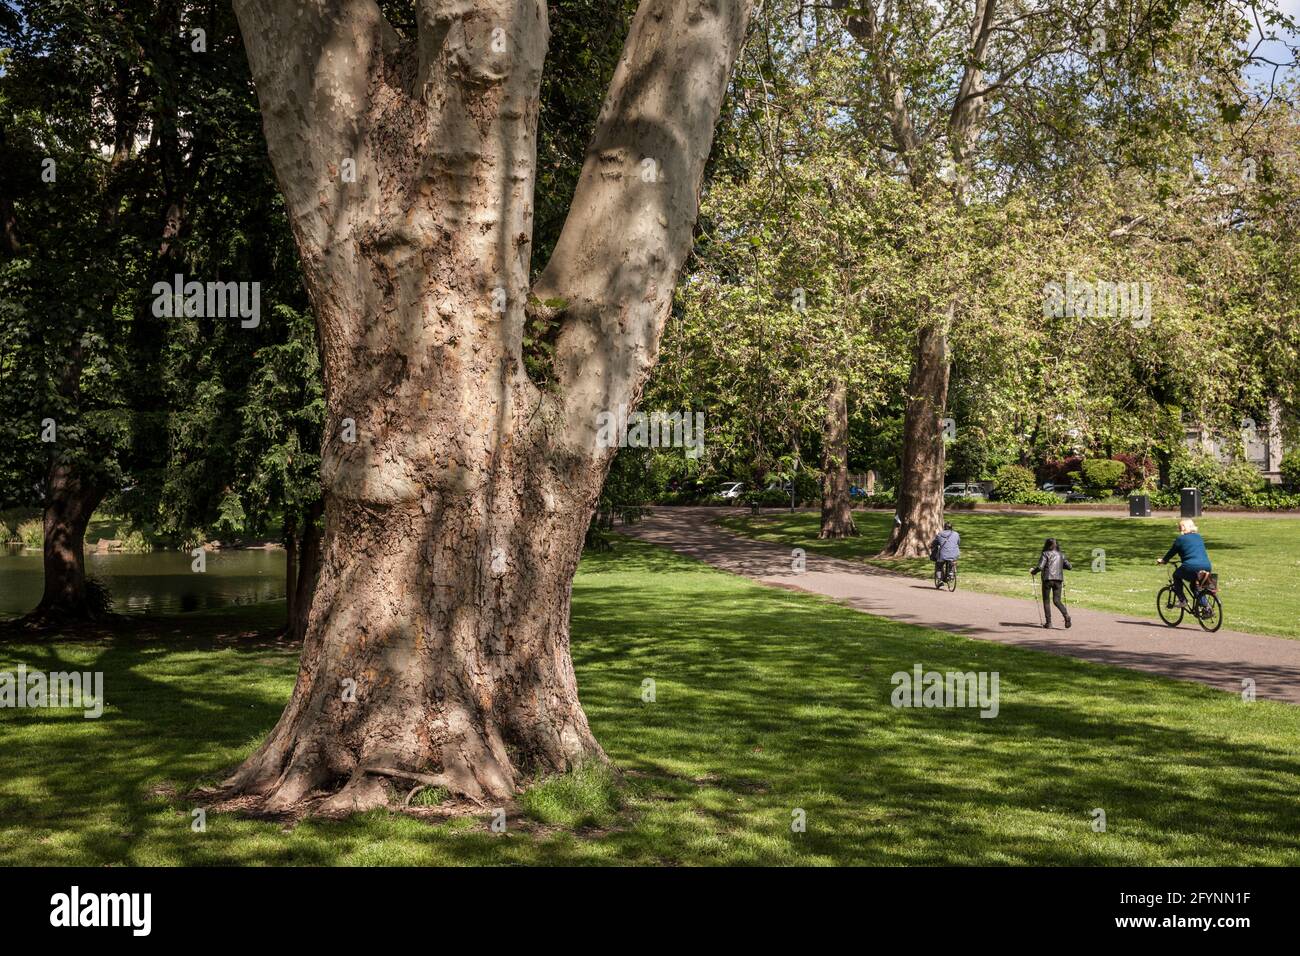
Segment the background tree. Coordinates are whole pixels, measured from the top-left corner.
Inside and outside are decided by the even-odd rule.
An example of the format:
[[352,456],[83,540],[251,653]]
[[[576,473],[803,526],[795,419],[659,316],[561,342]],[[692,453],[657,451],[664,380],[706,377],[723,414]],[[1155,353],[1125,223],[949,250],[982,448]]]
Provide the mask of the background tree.
[[821,462],[824,536],[852,535],[848,475],[849,405],[871,408],[897,386],[895,311],[912,233],[896,224],[913,221],[906,197],[891,181],[866,175],[850,130],[831,119],[841,111],[845,64],[832,56],[806,57],[811,35],[779,6],[766,8],[734,79],[723,136],[715,151],[690,278],[679,293],[679,309],[666,335],[663,359],[649,389],[657,401],[698,403],[708,409],[710,454],[728,470],[761,485],[769,476],[790,480],[795,461]]
[[[1107,150],[1112,166],[1147,162],[1150,145],[1163,146],[1167,133],[1192,127],[1203,110],[1224,102],[1220,88],[1205,77],[1239,78],[1250,56],[1242,49],[1249,7],[1234,4],[1102,5],[1091,2],[1028,3],[986,0],[929,3],[898,0],[862,4],[837,0],[833,4],[862,51],[864,86],[854,116],[879,146],[880,166],[925,195],[949,204],[955,215],[966,215],[972,207],[1003,201],[1024,185],[1080,162],[1091,167],[1095,150]],[[941,522],[944,451],[941,423],[947,407],[952,358],[950,339],[968,295],[957,285],[931,303],[918,327],[904,422],[898,522],[883,554],[901,556],[923,555]]]
[[132,482],[136,473],[163,457],[156,374],[161,338],[152,326],[141,293],[180,262],[180,240],[208,154],[211,133],[225,118],[220,101],[202,112],[198,105],[225,65],[221,52],[198,53],[182,27],[183,16],[210,28],[219,20],[216,5],[73,3],[9,4],[0,25],[0,45],[8,49],[3,80],[6,245],[0,291],[5,303],[5,410],[11,503],[39,501],[44,510],[45,595],[27,622],[35,627],[84,619],[93,613],[85,588],[83,546],[86,523],[105,495]]
[[[86,524],[101,501],[151,535],[198,544],[208,534],[244,534],[287,525],[290,547],[302,536],[294,517],[318,498],[320,390],[312,326],[300,317],[307,302],[280,197],[273,184],[248,70],[231,11],[219,2],[160,2],[145,4],[25,4],[6,6],[0,45],[10,49],[0,89],[3,105],[5,188],[6,248],[0,274],[0,373],[3,377],[5,505],[41,505],[45,511],[45,596],[29,624],[46,625],[87,617],[82,550]],[[261,313],[258,326],[246,329],[238,318],[155,314],[155,282],[171,283],[177,273],[189,280],[259,282]],[[52,418],[55,441],[41,442],[44,418]]]

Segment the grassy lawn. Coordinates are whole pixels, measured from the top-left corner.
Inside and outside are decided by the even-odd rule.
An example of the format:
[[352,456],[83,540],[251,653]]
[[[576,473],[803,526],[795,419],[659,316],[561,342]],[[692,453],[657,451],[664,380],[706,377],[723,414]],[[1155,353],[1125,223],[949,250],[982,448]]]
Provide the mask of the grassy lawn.
[[[1300,708],[1240,698],[1197,686],[874,619],[808,595],[766,589],[650,547],[620,540],[613,553],[586,558],[573,591],[574,655],[583,699],[596,734],[626,776],[620,795],[598,773],[559,778],[527,794],[507,834],[491,834],[484,817],[435,822],[382,811],[345,821],[307,820],[295,826],[212,814],[205,833],[192,832],[188,805],[168,795],[213,778],[253,748],[277,718],[295,679],[295,654],[268,641],[220,642],[247,625],[235,614],[186,617],[206,651],[171,636],[104,643],[0,646],[0,669],[103,670],[108,706],[98,722],[67,711],[0,710],[0,861],[15,864],[932,864],[1300,864]],[[890,676],[919,664],[932,669],[1000,673],[1000,713],[985,720],[973,709],[894,709]],[[1107,831],[1093,832],[1092,808],[1106,811]],[[806,811],[806,833],[790,831],[795,809]],[[654,703],[641,701],[645,679],[657,682]]]
[[[1037,593],[1026,572],[1035,564],[1045,538],[1056,537],[1076,570],[1066,574],[1065,602],[1101,610],[1155,619],[1155,594],[1168,580],[1169,569],[1154,566],[1177,535],[1176,518],[1138,519],[1060,515],[1024,516],[1001,513],[949,512],[949,519],[961,536],[961,587],[1025,598]],[[1226,629],[1300,638],[1300,519],[1255,518],[1212,515],[1197,519],[1220,581]],[[861,537],[840,541],[818,541],[819,517],[814,513],[771,513],[753,517],[725,517],[719,523],[737,533],[837,557],[860,560],[927,578],[934,572],[928,560],[871,561],[888,539],[893,513],[873,511],[853,513]],[[1092,571],[1094,548],[1105,550],[1105,571]]]

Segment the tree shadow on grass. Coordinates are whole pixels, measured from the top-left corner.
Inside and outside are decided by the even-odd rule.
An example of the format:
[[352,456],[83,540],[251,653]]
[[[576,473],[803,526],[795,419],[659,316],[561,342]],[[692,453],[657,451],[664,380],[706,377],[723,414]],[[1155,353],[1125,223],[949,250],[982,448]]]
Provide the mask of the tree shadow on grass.
[[[1137,840],[1158,860],[1300,858],[1294,788],[1300,781],[1300,757],[1282,742],[1250,741],[1249,706],[1212,691],[998,645],[982,645],[868,617],[850,621],[813,601],[755,589],[741,601],[664,581],[640,594],[633,613],[574,595],[575,655],[592,725],[618,762],[654,775],[680,775],[682,763],[707,769],[716,789],[744,800],[705,811],[740,842],[754,812],[766,813],[774,834],[788,832],[790,809],[800,806],[823,822],[803,847],[843,862],[1103,862],[1121,859],[1120,840]],[[893,708],[890,675],[917,663],[930,670],[1000,671],[1002,698],[998,717],[984,720],[971,710]],[[1090,811],[1103,807],[1112,821],[1110,840],[1092,833]],[[636,694],[646,676],[657,680],[657,701],[644,705]],[[1042,828],[1077,828],[1077,839],[1043,837]],[[859,818],[895,820],[884,830],[856,827]],[[1218,721],[1205,724],[1186,709],[1198,703]],[[609,685],[623,689],[617,700],[601,692]],[[1294,714],[1270,711],[1292,725]],[[744,861],[763,861],[755,849]]]
[[[597,736],[630,779],[630,807],[618,826],[591,836],[572,832],[489,834],[474,820],[462,830],[379,812],[343,821],[305,820],[289,834],[268,822],[209,816],[207,834],[192,831],[188,805],[149,792],[165,780],[180,791],[233,765],[276,722],[296,672],[293,649],[243,648],[198,652],[182,644],[126,642],[102,647],[56,644],[0,648],[0,662],[44,670],[103,670],[109,709],[99,722],[68,713],[0,711],[1,813],[8,827],[48,839],[45,862],[307,863],[367,862],[564,863],[837,863],[914,864],[1295,863],[1300,861],[1300,758],[1294,745],[1300,726],[1295,708],[1241,700],[1209,689],[863,616],[821,600],[762,588],[631,542],[585,565],[573,594],[573,649],[581,695]],[[985,720],[974,709],[894,708],[892,674],[923,669],[1000,673],[999,715]],[[1091,832],[1093,808],[1107,812],[1108,833]],[[807,812],[807,832],[790,832],[795,809]],[[655,680],[654,702],[643,701],[645,678]]]
[[166,643],[146,646],[121,641],[104,647],[53,644],[1,648],[0,656],[12,666],[21,663],[30,671],[101,671],[106,706],[99,720],[85,720],[79,711],[5,711],[0,734],[34,739],[30,745],[4,748],[5,792],[0,815],[33,828],[56,831],[50,863],[91,860],[98,864],[132,862],[135,840],[146,833],[153,850],[184,864],[202,860],[204,834],[192,831],[187,807],[169,800],[169,795],[221,770],[241,748],[272,725],[283,706],[277,692],[291,685],[297,657],[293,651],[261,648],[263,673],[251,672],[243,655],[259,649],[245,646],[242,653],[212,653]]

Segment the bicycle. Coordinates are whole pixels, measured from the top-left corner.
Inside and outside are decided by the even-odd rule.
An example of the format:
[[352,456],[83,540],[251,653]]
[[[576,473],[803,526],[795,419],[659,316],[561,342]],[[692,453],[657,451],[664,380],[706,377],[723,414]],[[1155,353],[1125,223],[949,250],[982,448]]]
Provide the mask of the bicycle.
[[957,584],[957,571],[955,563],[951,560],[943,560],[935,562],[934,579],[934,585],[936,589],[941,589],[946,582],[949,592],[955,591]]
[[[1172,571],[1168,582],[1157,594],[1157,611],[1162,621],[1169,627],[1177,627],[1189,611],[1205,631],[1212,633],[1219,631],[1223,621],[1223,609],[1217,594],[1218,589],[1217,574],[1202,573],[1195,582],[1183,582],[1191,592],[1191,603],[1186,605],[1179,602]],[[1175,570],[1179,565],[1171,562]]]

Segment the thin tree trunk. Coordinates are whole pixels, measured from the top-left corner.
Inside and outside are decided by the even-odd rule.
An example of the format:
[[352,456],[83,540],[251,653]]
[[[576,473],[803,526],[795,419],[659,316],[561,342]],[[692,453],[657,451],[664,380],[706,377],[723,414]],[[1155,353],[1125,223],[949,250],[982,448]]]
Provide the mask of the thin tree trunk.
[[91,516],[103,497],[104,491],[78,477],[74,468],[65,462],[57,461],[51,465],[48,480],[48,494],[44,511],[43,530],[44,534],[43,553],[44,589],[42,598],[36,609],[22,620],[22,626],[39,629],[92,621],[97,611],[87,601],[84,549],[85,533]]
[[822,490],[820,539],[836,539],[858,535],[857,530],[852,518],[848,471],[848,415],[846,382],[838,377],[829,388],[822,441]]
[[928,554],[930,543],[942,527],[945,454],[942,424],[948,388],[949,368],[945,324],[931,323],[919,331],[908,388],[896,521],[882,557],[921,557]]
[[296,603],[297,599],[298,561],[298,536],[296,523],[291,511],[286,510],[282,538],[285,550],[285,577],[284,581],[286,600],[286,622],[283,635],[289,637],[299,613]]
[[322,538],[319,522],[323,512],[323,501],[315,501],[307,510],[302,520],[301,529],[296,541],[297,571],[295,579],[292,583],[293,590],[291,607],[286,635],[290,641],[301,642],[305,638],[312,600],[318,580],[321,563]]

